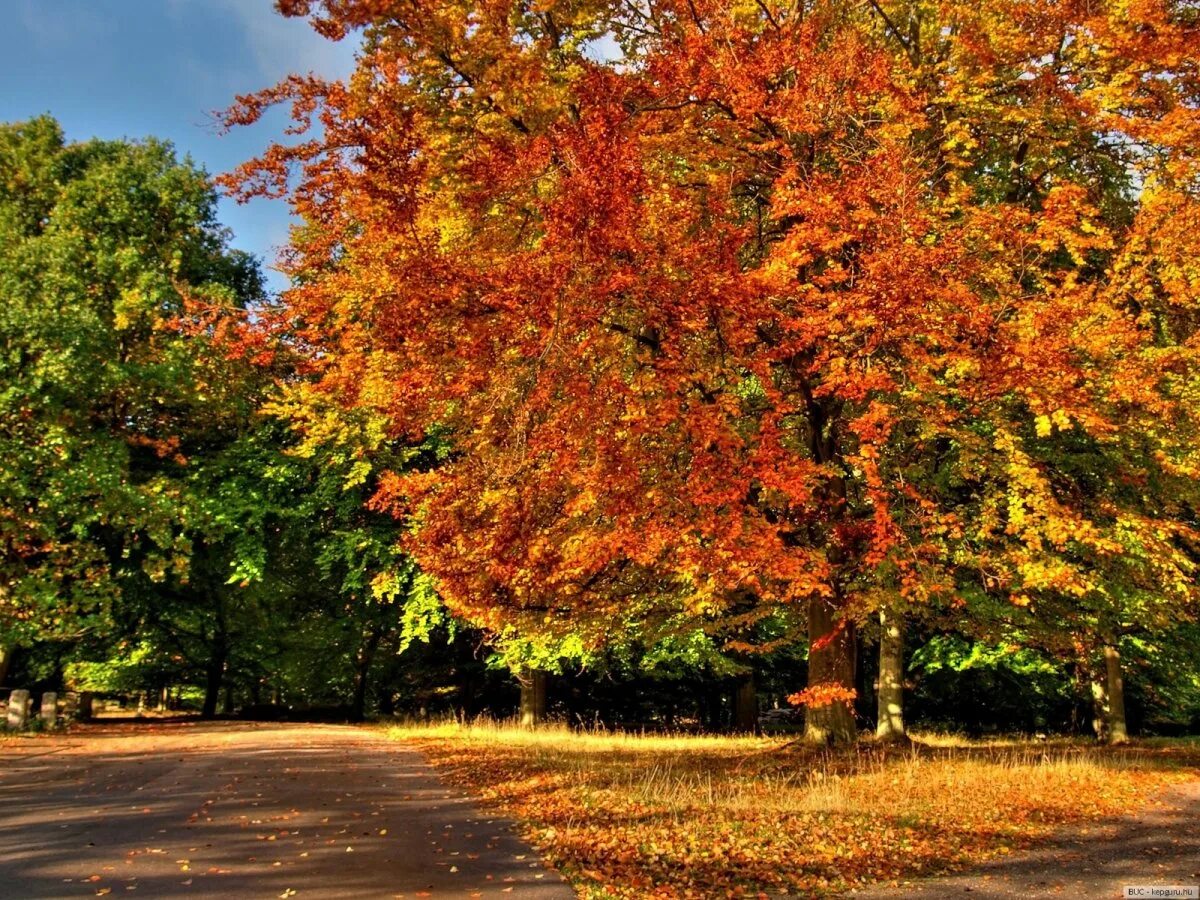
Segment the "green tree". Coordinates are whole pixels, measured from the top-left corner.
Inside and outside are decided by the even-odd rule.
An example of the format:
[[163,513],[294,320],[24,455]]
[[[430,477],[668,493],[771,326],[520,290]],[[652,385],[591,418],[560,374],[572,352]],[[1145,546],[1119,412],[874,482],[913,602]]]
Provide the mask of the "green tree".
[[228,247],[228,234],[216,221],[216,194],[206,174],[189,160],[180,161],[169,144],[155,140],[67,142],[54,119],[44,117],[0,128],[0,454],[6,462],[0,470],[0,645],[5,661],[16,645],[49,638],[74,638],[111,627],[113,607],[132,571],[155,583],[189,570],[193,547],[181,515],[189,508],[180,499],[193,454],[205,447],[214,421],[235,429],[245,418],[247,398],[231,398],[227,385],[197,377],[197,343],[172,326],[190,295],[215,304],[243,307],[263,299],[262,282],[254,259]]

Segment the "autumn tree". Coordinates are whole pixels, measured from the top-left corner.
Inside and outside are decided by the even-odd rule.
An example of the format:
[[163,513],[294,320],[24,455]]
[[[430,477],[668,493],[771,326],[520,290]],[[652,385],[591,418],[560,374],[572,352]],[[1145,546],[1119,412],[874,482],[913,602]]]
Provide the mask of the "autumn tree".
[[454,450],[442,466],[381,480],[375,506],[417,519],[409,547],[454,611],[489,630],[600,646],[617,631],[686,617],[744,628],[777,617],[809,641],[808,738],[850,740],[857,625],[882,610],[898,625],[909,608],[938,604],[970,617],[972,594],[1004,598],[1018,608],[1065,609],[1071,622],[1192,614],[1196,454],[1194,310],[1196,300],[1198,32],[1191,4],[1048,2],[721,3],[701,0],[395,3],[376,0],[285,0],[279,6],[335,39],[356,28],[366,35],[357,70],[345,84],[298,77],[239,101],[227,123],[254,122],[272,103],[289,102],[301,128],[320,123],[303,143],[275,146],[230,180],[245,195],[288,195],[306,223],[290,249],[285,328],[308,351],[310,427],[332,428],[347,415],[371,415],[392,438],[418,442],[436,429]]

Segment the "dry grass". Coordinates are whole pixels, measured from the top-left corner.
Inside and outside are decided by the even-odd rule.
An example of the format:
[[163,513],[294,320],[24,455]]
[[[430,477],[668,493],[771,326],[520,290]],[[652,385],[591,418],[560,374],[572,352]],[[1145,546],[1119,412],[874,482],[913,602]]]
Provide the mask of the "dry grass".
[[485,722],[390,728],[390,737],[416,742],[447,775],[520,820],[530,837],[588,897],[678,897],[753,896],[760,891],[809,894],[945,871],[1025,845],[1060,824],[1093,821],[1138,807],[1171,781],[1196,776],[1197,752],[1182,745],[1107,750],[1079,743],[961,742],[944,739],[898,750],[865,746],[838,753],[818,752],[781,738],[663,735],[571,731],[557,726],[531,731]]

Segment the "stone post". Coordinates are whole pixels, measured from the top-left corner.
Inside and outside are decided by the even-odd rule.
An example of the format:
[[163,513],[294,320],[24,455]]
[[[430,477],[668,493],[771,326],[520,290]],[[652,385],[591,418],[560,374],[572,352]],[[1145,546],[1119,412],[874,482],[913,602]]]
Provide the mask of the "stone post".
[[41,697],[40,714],[44,727],[51,728],[57,726],[58,712],[58,697],[57,692],[43,692]]
[[7,725],[9,729],[20,730],[26,728],[28,723],[28,714],[30,695],[28,690],[14,690],[10,692],[7,709]]

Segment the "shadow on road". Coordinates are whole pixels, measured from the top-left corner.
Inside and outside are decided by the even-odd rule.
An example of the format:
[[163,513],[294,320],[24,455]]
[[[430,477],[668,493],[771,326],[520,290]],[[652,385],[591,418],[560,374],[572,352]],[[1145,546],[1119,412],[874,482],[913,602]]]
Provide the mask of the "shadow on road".
[[156,720],[149,725],[104,722],[62,737],[37,742],[37,751],[0,749],[0,881],[6,896],[36,898],[108,895],[167,897],[339,897],[496,896],[556,900],[574,895],[499,818],[480,812],[465,796],[442,785],[419,754],[360,729],[341,727]]

